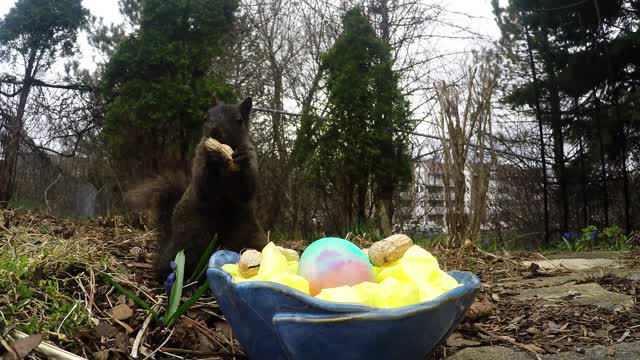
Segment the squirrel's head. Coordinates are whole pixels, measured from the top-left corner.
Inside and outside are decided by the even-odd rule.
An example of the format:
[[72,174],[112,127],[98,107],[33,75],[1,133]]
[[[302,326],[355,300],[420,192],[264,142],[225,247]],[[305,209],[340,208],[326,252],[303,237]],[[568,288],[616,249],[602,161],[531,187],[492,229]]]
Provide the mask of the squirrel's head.
[[213,138],[224,144],[228,145],[235,149],[248,138],[249,128],[249,115],[252,108],[252,98],[248,97],[238,104],[224,104],[215,97],[212,100],[212,105],[205,116],[205,122],[203,126],[203,136]]

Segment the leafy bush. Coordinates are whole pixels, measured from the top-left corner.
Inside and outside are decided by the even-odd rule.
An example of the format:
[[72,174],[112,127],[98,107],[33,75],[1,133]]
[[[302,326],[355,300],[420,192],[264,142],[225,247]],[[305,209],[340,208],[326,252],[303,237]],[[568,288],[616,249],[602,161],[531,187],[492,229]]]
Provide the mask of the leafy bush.
[[619,226],[615,225],[605,228],[601,231],[594,225],[590,225],[581,230],[581,236],[576,232],[565,232],[563,235],[562,242],[558,247],[563,250],[572,251],[581,251],[597,249],[616,250],[618,251],[627,249],[626,237],[623,231]]

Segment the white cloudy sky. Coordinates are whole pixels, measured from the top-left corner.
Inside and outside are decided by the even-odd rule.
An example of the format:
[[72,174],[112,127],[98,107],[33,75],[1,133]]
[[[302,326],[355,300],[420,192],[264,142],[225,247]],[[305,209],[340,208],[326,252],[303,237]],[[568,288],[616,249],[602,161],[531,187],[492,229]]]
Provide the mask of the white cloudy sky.
[[[430,4],[439,4],[448,10],[447,21],[455,26],[466,27],[475,32],[483,35],[488,39],[497,39],[499,31],[492,14],[491,0],[420,0]],[[118,0],[82,0],[84,6],[89,9],[92,14],[98,17],[103,17],[106,23],[122,23],[123,19],[118,9]],[[477,47],[477,43],[466,40],[455,40],[444,38],[430,45],[437,47],[438,53],[456,53],[470,50]],[[103,63],[104,59],[95,59],[96,54],[88,43],[86,33],[79,36],[78,43],[81,52],[77,56],[82,68],[94,69],[96,60]],[[14,4],[16,0],[0,0],[0,18],[4,16]],[[59,61],[50,72],[52,79],[57,77],[55,73],[61,74],[63,70],[63,61]],[[295,103],[285,101],[285,110],[292,111],[297,111]],[[435,32],[447,35],[453,35],[450,28]],[[12,70],[2,68],[11,64],[0,64],[0,73]],[[447,58],[444,63],[454,63],[453,59]],[[421,127],[417,130],[429,132]],[[428,125],[422,123],[423,127]],[[420,98],[417,103],[421,103]]]
[[[436,2],[445,6],[449,11],[470,14],[474,18],[470,18],[463,16],[455,16],[452,20],[460,25],[471,26],[474,31],[494,38],[498,36],[498,30],[495,24],[491,10],[491,0],[422,0],[426,2]],[[122,23],[122,17],[118,10],[117,0],[83,0],[83,5],[90,10],[93,15],[104,18],[107,23],[111,22]],[[89,68],[93,68],[93,52],[86,39],[86,35],[82,35],[79,39],[79,46],[83,55],[81,61],[83,66]],[[450,47],[454,50],[464,50],[469,48],[470,44],[464,41],[443,41],[440,46],[446,47]],[[0,0],[0,16],[4,16],[14,4],[16,0]]]

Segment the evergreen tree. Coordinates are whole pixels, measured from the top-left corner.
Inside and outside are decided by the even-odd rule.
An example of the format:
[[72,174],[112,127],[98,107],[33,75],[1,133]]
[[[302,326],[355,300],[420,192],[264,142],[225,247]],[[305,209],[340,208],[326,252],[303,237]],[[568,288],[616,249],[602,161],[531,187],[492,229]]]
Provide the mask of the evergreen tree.
[[236,0],[142,0],[124,2],[128,9],[134,5],[134,16],[128,17],[138,23],[138,29],[119,43],[104,71],[103,89],[108,102],[104,128],[104,132],[114,156],[132,177],[156,173],[169,161],[184,162],[195,137],[199,132],[203,116],[213,93],[226,102],[235,100],[230,88],[210,70],[212,59],[222,51],[221,41],[232,24],[238,4]]
[[408,105],[398,87],[398,75],[393,71],[389,47],[377,36],[367,18],[357,6],[343,16],[343,30],[333,46],[321,59],[325,71],[330,115],[314,124],[312,115],[305,116],[299,135],[298,147],[303,155],[305,171],[325,190],[333,191],[341,198],[343,205],[342,212],[346,227],[366,222],[370,216],[368,199],[371,195],[381,223],[388,225],[393,215],[392,195],[411,180],[411,164],[408,132],[412,129]]
[[[536,101],[534,83],[531,76],[528,49],[532,52],[534,66],[538,73],[538,91],[543,123],[552,130],[553,169],[559,183],[559,197],[564,208],[565,219],[562,225],[566,231],[568,209],[580,208],[579,204],[568,204],[568,193],[577,192],[578,187],[586,188],[586,184],[580,184],[581,178],[577,173],[586,167],[592,178],[614,177],[623,180],[624,186],[615,187],[623,190],[622,196],[628,208],[629,200],[627,181],[626,159],[631,150],[629,139],[631,134],[637,134],[639,129],[637,119],[638,107],[636,102],[640,77],[635,69],[640,65],[639,49],[640,1],[634,0],[594,1],[577,2],[569,0],[510,0],[505,8],[494,0],[493,5],[498,23],[502,31],[501,48],[510,60],[511,85],[504,100],[515,108],[532,110]],[[567,143],[580,148],[580,153],[573,159],[567,160],[564,153]],[[607,186],[601,189],[604,194],[604,215],[599,219],[603,224],[607,223]],[[610,167],[604,163],[617,165],[615,174],[608,174]]]

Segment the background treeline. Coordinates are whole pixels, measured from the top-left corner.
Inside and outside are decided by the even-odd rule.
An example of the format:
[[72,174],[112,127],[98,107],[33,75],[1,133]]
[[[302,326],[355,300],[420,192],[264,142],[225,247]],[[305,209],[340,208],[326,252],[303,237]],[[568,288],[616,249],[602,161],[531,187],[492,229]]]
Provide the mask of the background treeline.
[[[186,168],[205,112],[213,94],[230,103],[252,95],[255,106],[251,133],[259,151],[261,176],[260,219],[271,234],[310,239],[321,233],[385,235],[401,224],[423,221],[414,209],[425,206],[424,181],[414,170],[427,159],[444,164],[444,178],[450,188],[447,204],[449,231],[458,240],[487,236],[499,241],[538,245],[594,224],[600,229],[618,224],[626,233],[636,229],[638,221],[638,149],[640,34],[640,1],[512,0],[492,3],[502,37],[494,43],[460,23],[460,15],[435,2],[411,0],[330,1],[326,0],[118,0],[123,24],[106,24],[83,7],[80,0],[18,0],[0,22],[0,205],[39,208],[65,215],[92,216],[124,211],[122,196],[130,186],[145,178],[170,169]],[[96,68],[85,69],[79,61],[78,38],[86,34],[95,56]],[[475,51],[455,51],[440,44],[462,40],[475,44]]]

